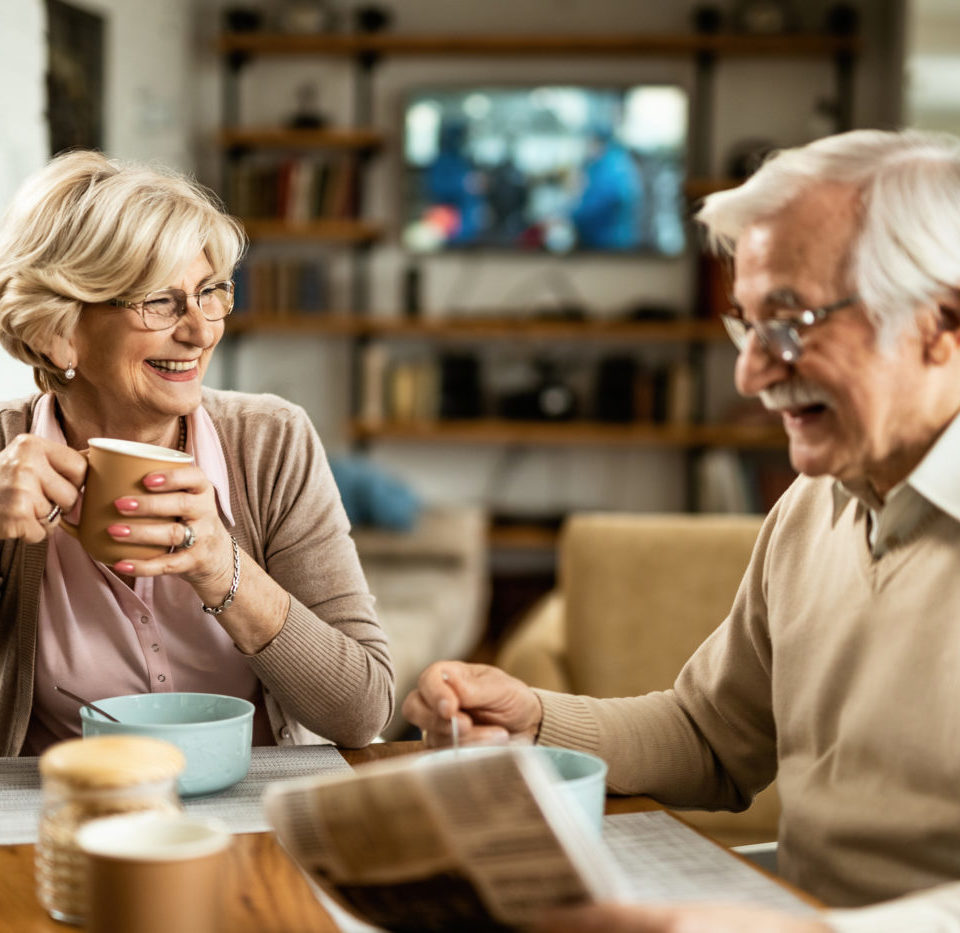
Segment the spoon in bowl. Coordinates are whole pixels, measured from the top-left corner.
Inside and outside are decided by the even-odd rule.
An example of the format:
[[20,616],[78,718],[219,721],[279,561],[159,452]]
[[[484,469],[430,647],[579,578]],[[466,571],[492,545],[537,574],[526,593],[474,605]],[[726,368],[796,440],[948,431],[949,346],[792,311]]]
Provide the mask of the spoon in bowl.
[[120,723],[119,719],[87,700],[58,685],[54,685],[55,690],[65,695],[71,699],[93,710],[110,721]]

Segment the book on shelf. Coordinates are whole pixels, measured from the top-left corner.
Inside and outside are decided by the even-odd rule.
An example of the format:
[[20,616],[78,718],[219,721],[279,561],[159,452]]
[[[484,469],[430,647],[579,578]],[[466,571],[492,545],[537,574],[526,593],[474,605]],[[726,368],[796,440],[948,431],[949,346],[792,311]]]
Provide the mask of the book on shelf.
[[389,364],[389,355],[387,347],[383,343],[374,342],[365,346],[361,352],[361,417],[365,422],[377,424],[385,420],[385,394],[386,376]]
[[563,796],[543,759],[526,748],[499,748],[480,755],[415,756],[358,766],[352,774],[311,777],[269,785],[264,797],[265,812],[280,842],[312,883],[357,919],[391,930],[430,933],[443,930],[504,931],[531,923],[547,909],[590,901],[627,898],[627,878],[585,813]]
[[241,217],[280,220],[292,224],[304,224],[317,219],[344,219],[356,216],[359,200],[359,176],[356,158],[353,154],[311,155],[264,161],[243,158],[229,165],[226,184],[226,199],[231,212]]
[[598,368],[591,409],[594,418],[602,422],[671,424],[684,425],[695,421],[697,377],[693,366],[685,359],[650,367],[631,355],[617,354],[603,358]]
[[329,307],[326,267],[323,260],[273,257],[250,257],[238,268],[235,275],[235,309],[237,313],[253,312],[260,316],[283,316],[306,313],[318,313]]
[[386,404],[387,417],[395,421],[431,421],[437,418],[439,411],[439,375],[436,361],[430,358],[399,359],[390,364],[388,372]]

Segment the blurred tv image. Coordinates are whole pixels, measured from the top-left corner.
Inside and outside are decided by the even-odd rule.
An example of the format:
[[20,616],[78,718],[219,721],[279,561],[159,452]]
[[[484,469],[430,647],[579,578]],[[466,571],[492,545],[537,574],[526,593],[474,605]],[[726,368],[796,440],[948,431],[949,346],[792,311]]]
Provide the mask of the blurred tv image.
[[565,254],[573,251],[644,252],[670,256],[682,254],[686,246],[684,183],[688,115],[687,95],[681,87],[646,84],[625,88],[574,86],[439,88],[414,91],[405,100],[403,142],[404,187],[403,242],[408,249],[418,253],[473,248]]

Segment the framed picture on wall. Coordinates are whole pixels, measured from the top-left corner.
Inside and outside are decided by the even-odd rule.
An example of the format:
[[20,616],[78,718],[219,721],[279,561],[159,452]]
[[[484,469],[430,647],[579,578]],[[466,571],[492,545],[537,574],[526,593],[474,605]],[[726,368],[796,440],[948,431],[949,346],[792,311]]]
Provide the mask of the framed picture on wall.
[[102,149],[104,136],[103,97],[104,17],[59,0],[46,0],[48,32],[47,113],[52,155],[67,149],[83,148]]

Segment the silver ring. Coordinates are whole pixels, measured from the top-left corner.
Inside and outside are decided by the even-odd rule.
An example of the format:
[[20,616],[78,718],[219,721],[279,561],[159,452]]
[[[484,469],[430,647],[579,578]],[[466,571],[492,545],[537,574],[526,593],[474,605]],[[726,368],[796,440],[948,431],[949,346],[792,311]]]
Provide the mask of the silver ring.
[[46,515],[44,520],[49,524],[51,524],[57,520],[63,511],[59,504],[54,504],[49,513]]
[[196,541],[196,535],[192,527],[182,520],[180,522],[182,525],[184,532],[183,540],[179,546],[180,549],[188,549],[192,548]]

